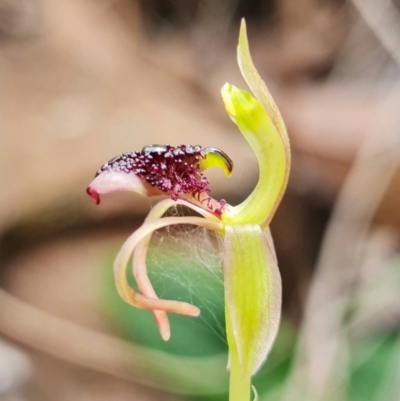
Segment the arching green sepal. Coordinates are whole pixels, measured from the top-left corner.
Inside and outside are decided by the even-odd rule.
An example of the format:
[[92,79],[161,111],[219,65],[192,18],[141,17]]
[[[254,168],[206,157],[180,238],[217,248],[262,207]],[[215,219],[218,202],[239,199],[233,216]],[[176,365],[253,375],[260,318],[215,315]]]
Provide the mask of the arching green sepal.
[[229,84],[225,84],[221,91],[227,114],[238,127],[254,151],[258,160],[259,168],[259,177],[258,184],[248,198],[238,206],[227,208],[222,217],[223,221],[229,224],[237,224],[250,223],[259,224],[266,227],[269,223],[277,206],[284,188],[287,170],[287,159],[282,139],[273,122],[259,101],[249,93]]

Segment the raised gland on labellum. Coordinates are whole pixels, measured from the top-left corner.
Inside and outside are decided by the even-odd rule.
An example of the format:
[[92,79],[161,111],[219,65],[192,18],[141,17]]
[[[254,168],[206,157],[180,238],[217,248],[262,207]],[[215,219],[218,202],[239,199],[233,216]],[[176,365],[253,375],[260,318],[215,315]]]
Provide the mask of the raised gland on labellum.
[[[226,203],[224,200],[217,202],[209,196],[209,182],[203,173],[204,169],[215,166],[222,167],[227,175],[231,174],[233,167],[233,161],[221,150],[213,147],[203,148],[198,145],[180,145],[176,147],[167,144],[165,145],[147,145],[139,152],[127,152],[110,160],[97,171],[95,179],[87,189],[87,193],[93,198],[96,204],[100,203],[100,193],[110,192],[106,188],[110,187],[110,181],[114,180],[113,190],[126,190],[129,183],[132,190],[147,196],[169,195],[172,200],[185,199],[193,204],[193,199],[202,206],[206,208],[216,216],[220,216]],[[104,180],[108,182],[102,186]],[[139,179],[140,183],[135,178]]]

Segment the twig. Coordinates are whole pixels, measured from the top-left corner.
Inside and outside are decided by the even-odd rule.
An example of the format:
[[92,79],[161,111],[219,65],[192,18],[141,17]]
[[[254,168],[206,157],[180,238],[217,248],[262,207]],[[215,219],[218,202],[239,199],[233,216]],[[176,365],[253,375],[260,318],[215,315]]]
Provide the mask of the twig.
[[400,14],[394,5],[391,0],[351,0],[352,3],[386,50],[400,67],[400,46],[399,38]]
[[31,348],[47,353],[57,358],[83,367],[154,388],[178,394],[213,394],[225,391],[228,385],[228,377],[225,372],[226,360],[226,355],[203,358],[175,357],[161,352],[137,346],[113,336],[88,329],[40,310],[20,300],[0,289],[0,333]]
[[[376,123],[367,135],[337,200],[331,220],[326,232],[317,268],[305,309],[305,317],[297,349],[296,358],[285,399],[299,401],[303,395],[307,400],[331,398],[342,399],[342,372],[346,370],[345,364],[347,340],[342,329],[342,320],[348,304],[348,298],[353,282],[358,270],[358,264],[369,228],[380,202],[386,191],[399,164],[399,139],[400,122],[396,108],[400,100],[400,83],[397,82],[388,100],[376,112]],[[390,10],[390,21],[382,21],[382,2],[364,1],[352,0],[391,56],[400,66],[400,47],[396,41],[400,36],[398,28],[400,24],[394,27],[393,22],[398,16],[397,10]],[[386,2],[386,13],[393,4]],[[387,120],[387,115],[392,116],[392,121]],[[396,109],[390,111],[394,104]]]

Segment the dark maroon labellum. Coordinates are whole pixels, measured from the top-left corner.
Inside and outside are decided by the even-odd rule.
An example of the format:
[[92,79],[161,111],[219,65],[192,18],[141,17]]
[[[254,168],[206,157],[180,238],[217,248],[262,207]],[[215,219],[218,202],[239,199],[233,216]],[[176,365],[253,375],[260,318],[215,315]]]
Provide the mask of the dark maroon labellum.
[[143,148],[141,152],[128,152],[114,158],[103,165],[96,175],[96,176],[106,171],[132,173],[143,179],[150,185],[170,195],[173,200],[177,200],[180,193],[191,193],[195,196],[203,192],[209,193],[209,182],[200,169],[199,161],[205,157],[202,147],[198,145],[194,146],[188,145],[180,145],[176,147],[169,145],[150,145]]

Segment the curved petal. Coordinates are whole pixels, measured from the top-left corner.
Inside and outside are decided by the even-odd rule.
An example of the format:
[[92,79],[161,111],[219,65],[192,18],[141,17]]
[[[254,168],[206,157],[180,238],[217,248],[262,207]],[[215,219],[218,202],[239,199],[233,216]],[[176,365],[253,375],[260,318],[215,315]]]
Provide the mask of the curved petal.
[[[158,298],[156,293],[147,275],[146,263],[147,249],[151,238],[151,234],[149,234],[138,243],[134,251],[133,260],[133,272],[139,290],[145,297],[152,298]],[[149,223],[161,218],[164,213],[171,207],[180,204],[190,208],[212,221],[218,221],[218,219],[213,215],[204,210],[185,201],[180,200],[174,201],[170,199],[165,199],[152,208],[145,221],[145,223]],[[165,341],[170,338],[170,325],[166,311],[162,310],[152,310],[153,314],[162,337]]]
[[[224,255],[225,294],[227,313],[227,333],[229,348],[237,353],[243,380],[253,375],[265,360],[271,348],[278,330],[281,310],[281,280],[272,245],[269,241],[259,225],[250,224],[238,226],[225,226]],[[231,357],[231,364],[235,359],[234,353]]]
[[[222,232],[222,225],[217,223],[212,222],[200,217],[168,217],[144,224],[128,238],[122,247],[114,263],[114,275],[117,288],[119,295],[128,303],[139,308],[153,310],[162,310],[169,312],[194,316],[198,316],[200,311],[197,307],[185,302],[170,300],[163,300],[145,296],[136,292],[129,286],[126,275],[127,264],[135,248],[139,242],[156,230],[169,225],[182,224],[192,224],[201,226],[218,232]],[[162,335],[166,336],[166,332]]]
[[92,197],[97,205],[100,203],[100,194],[104,194],[119,191],[131,191],[136,192],[148,197],[164,195],[166,194],[148,184],[133,173],[127,173],[119,171],[104,171],[97,175],[87,188],[88,195]]

